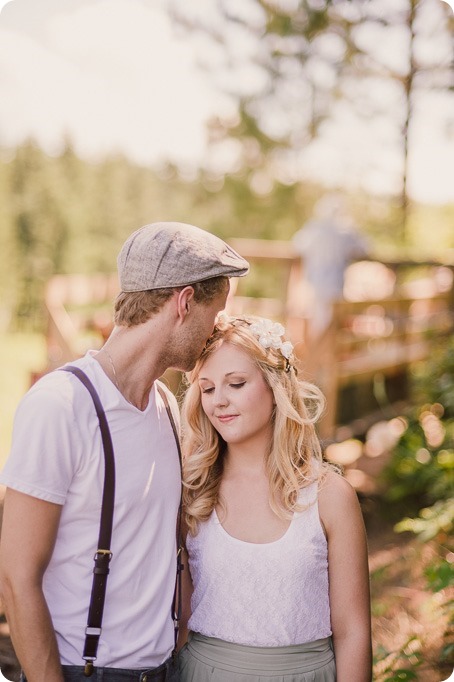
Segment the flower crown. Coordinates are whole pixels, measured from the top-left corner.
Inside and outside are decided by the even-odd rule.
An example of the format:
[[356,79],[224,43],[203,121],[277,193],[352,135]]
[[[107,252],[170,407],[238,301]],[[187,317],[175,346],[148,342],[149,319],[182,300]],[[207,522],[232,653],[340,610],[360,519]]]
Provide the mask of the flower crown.
[[282,324],[270,320],[265,318],[257,318],[253,320],[249,320],[246,318],[230,318],[222,312],[218,317],[218,321],[224,323],[233,323],[238,319],[247,323],[252,334],[257,337],[259,343],[264,349],[271,348],[281,351],[280,352],[286,361],[286,366],[285,371],[288,372],[291,367],[289,359],[293,351],[294,346],[290,341],[286,341],[281,338],[285,335],[285,329]]

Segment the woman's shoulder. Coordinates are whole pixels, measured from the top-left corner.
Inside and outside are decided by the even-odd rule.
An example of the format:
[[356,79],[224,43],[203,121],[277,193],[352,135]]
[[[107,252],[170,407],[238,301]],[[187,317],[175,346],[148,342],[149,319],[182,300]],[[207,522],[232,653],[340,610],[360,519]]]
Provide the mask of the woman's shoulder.
[[354,511],[359,510],[359,503],[356,491],[350,483],[339,473],[333,470],[327,470],[319,487],[318,499],[319,513],[324,525],[328,528],[333,524],[340,523]]
[[346,478],[338,471],[331,467],[323,469],[322,482],[320,486],[320,490],[329,490],[330,494],[339,495],[348,495],[352,494],[356,495],[356,491]]

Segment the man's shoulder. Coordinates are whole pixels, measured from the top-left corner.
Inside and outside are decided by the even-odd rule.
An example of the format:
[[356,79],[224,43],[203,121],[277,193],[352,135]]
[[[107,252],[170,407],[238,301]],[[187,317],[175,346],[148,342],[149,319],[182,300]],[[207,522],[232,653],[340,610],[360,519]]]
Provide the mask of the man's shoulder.
[[[30,410],[44,414],[49,410],[56,409],[60,411],[68,411],[73,412],[74,408],[74,404],[77,400],[77,396],[85,390],[77,379],[69,371],[63,371],[64,366],[48,372],[39,378],[28,390],[22,398],[19,404],[19,411],[25,411]],[[90,378],[89,365],[83,358],[71,363],[83,370]],[[81,392],[76,388],[81,385]]]
[[23,401],[28,402],[33,402],[39,400],[55,399],[56,400],[63,398],[65,392],[65,388],[68,384],[68,378],[65,372],[57,370],[52,370],[41,376],[29,389],[24,396]]

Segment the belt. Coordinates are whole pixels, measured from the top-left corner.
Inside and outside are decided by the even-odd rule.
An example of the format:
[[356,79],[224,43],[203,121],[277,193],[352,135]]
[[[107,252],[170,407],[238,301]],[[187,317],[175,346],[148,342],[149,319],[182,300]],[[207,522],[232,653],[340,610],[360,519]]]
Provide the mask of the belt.
[[105,667],[94,667],[91,677],[84,677],[84,666],[70,666],[64,665],[62,666],[65,679],[66,679],[66,672],[68,675],[67,679],[74,679],[74,674],[80,673],[80,680],[86,680],[86,682],[102,680],[104,682],[111,680],[114,682],[165,682],[168,678],[168,661],[156,668],[146,669],[125,669]]

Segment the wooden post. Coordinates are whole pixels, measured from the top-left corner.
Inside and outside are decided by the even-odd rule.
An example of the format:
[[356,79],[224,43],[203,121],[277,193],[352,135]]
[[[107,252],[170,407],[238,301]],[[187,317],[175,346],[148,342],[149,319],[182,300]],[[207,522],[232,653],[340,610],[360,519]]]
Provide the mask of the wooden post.
[[319,424],[319,434],[322,439],[333,438],[337,421],[337,414],[339,390],[339,382],[337,356],[336,348],[337,344],[337,336],[339,329],[339,318],[337,305],[333,306],[333,316],[330,325],[323,335],[312,344],[315,353],[315,347],[318,349],[314,358],[316,364],[316,371],[314,381],[321,389],[325,395],[326,403],[325,412]]

